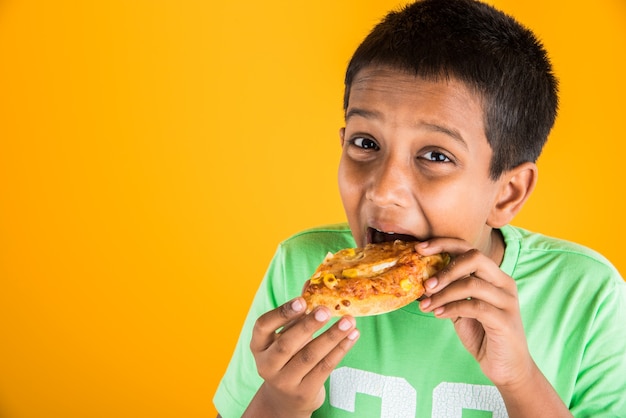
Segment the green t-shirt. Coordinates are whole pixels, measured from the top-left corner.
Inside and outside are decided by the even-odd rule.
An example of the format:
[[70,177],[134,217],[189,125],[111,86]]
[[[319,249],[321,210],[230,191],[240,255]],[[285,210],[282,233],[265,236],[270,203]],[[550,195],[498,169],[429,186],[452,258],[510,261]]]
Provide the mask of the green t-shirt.
[[[522,316],[530,352],[538,366],[576,417],[626,417],[626,284],[607,260],[587,248],[510,226],[500,229],[507,245],[501,269],[516,280]],[[416,302],[401,309],[384,315],[356,318],[361,337],[326,382],[326,401],[313,417],[457,417],[507,417],[506,409],[498,391],[482,372],[478,364],[460,343],[451,322],[421,312]],[[303,231],[281,243],[253,302],[231,361],[214,397],[214,404],[224,418],[240,417],[262,382],[249,349],[252,327],[259,316],[300,294],[303,285],[327,253],[355,245],[348,226],[342,224]]]

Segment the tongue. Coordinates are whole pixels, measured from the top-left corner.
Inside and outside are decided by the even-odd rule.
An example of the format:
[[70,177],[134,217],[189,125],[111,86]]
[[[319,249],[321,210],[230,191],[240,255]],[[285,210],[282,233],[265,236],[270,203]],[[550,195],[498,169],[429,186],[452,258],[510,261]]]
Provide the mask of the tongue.
[[414,236],[402,234],[390,233],[386,233],[373,229],[372,232],[372,243],[392,242],[398,240],[409,242],[418,241]]

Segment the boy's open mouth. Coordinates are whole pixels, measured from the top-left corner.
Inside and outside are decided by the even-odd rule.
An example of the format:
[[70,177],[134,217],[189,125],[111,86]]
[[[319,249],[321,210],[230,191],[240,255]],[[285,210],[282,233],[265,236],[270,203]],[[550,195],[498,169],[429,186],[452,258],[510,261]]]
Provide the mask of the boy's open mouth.
[[391,232],[384,232],[368,226],[367,233],[367,243],[375,243],[392,242],[398,240],[407,242],[411,242],[418,241],[418,239],[411,235],[402,234]]

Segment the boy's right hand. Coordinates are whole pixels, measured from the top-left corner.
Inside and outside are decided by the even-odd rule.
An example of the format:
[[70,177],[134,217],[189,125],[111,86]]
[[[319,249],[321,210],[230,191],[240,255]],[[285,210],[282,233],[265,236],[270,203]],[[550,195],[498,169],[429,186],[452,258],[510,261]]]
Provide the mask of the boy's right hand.
[[263,378],[264,382],[250,404],[244,415],[258,417],[308,417],[323,404],[325,396],[324,383],[334,369],[360,336],[354,318],[347,316],[341,318],[327,330],[313,339],[314,333],[322,328],[330,318],[330,312],[324,307],[317,308],[309,314],[305,314],[306,303],[299,297],[263,315],[255,322],[250,347],[255,359],[259,375]]

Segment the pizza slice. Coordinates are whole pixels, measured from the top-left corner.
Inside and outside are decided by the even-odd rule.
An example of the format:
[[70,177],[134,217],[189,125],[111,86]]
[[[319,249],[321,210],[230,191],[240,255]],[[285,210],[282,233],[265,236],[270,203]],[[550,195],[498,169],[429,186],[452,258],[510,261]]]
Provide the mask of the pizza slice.
[[376,315],[398,309],[419,298],[424,292],[423,282],[447,265],[450,259],[447,253],[428,256],[421,256],[415,249],[415,242],[397,241],[392,242],[372,243],[362,248],[347,248],[333,254],[329,253],[310,278],[305,284],[302,295],[307,303],[307,311],[309,312],[318,306],[327,306],[334,316],[346,315],[359,316]]

